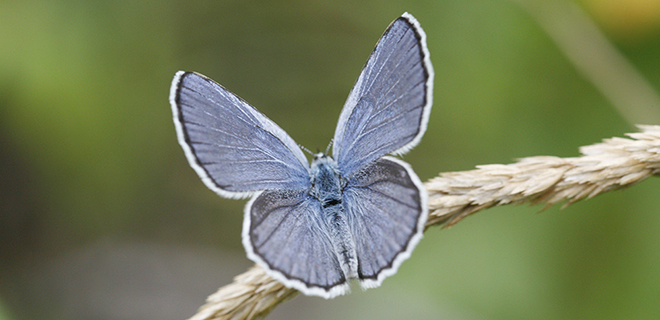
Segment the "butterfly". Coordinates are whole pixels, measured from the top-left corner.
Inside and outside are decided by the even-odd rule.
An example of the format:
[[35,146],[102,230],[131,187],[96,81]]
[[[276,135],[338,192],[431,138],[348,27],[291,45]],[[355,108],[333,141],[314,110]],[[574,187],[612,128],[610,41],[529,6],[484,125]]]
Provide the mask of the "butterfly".
[[433,70],[429,57],[425,33],[412,15],[405,13],[391,23],[378,42],[357,80],[341,112],[332,143],[332,156],[324,153],[315,154],[310,164],[300,148],[284,130],[242,99],[207,77],[197,73],[179,71],[172,82],[170,100],[178,139],[191,166],[209,188],[221,196],[229,198],[251,197],[244,210],[242,241],[249,258],[266,270],[267,274],[289,287],[310,295],[330,298],[350,292],[349,281],[358,280],[363,289],[378,287],[386,277],[393,275],[421,239],[428,214],[426,192],[419,178],[408,164],[387,154],[401,155],[417,145],[425,132],[432,105]]

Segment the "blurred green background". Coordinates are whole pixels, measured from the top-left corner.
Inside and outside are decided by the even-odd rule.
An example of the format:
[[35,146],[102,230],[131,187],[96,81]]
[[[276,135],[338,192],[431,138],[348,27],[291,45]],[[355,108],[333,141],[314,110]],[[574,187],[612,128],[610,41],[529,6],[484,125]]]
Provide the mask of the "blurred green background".
[[[492,0],[378,1],[65,1],[1,0],[0,9],[0,319],[180,319],[192,316],[208,295],[253,264],[246,258],[240,240],[243,201],[222,199],[206,188],[188,165],[176,138],[168,98],[171,79],[177,70],[198,71],[218,81],[262,111],[308,149],[326,148],[343,103],[376,41],[389,23],[405,11],[412,13],[425,29],[436,75],[434,107],[425,138],[405,159],[425,181],[441,172],[473,169],[478,164],[509,163],[520,157],[540,155],[579,156],[578,147],[636,130],[634,124],[657,120],[657,108],[630,121],[571,62],[529,9],[544,2]],[[330,300],[300,296],[276,309],[268,319],[660,319],[660,182],[654,178],[623,191],[608,193],[561,210],[555,207],[538,214],[539,207],[507,206],[478,213],[450,229],[431,228],[410,259],[381,288],[362,292],[356,285],[352,294]],[[656,0],[583,0],[576,3],[655,90],[660,88],[660,3]]]

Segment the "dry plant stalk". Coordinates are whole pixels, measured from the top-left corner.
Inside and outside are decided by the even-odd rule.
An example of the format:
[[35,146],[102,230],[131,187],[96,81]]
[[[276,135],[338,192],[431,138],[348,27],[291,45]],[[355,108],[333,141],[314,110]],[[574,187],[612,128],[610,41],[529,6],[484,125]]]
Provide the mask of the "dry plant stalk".
[[628,186],[654,175],[660,174],[660,126],[638,126],[644,132],[627,134],[634,139],[616,138],[607,139],[602,143],[580,147],[581,157],[565,158],[542,156],[523,158],[516,163],[505,165],[498,164],[477,166],[478,170],[444,173],[424,184],[429,192],[430,213],[427,226],[445,223],[446,226],[451,226],[466,216],[483,209],[499,205],[529,202],[533,204],[545,203],[544,209],[557,203],[567,201],[562,208],[585,198],[590,198],[604,192]]
[[295,296],[299,291],[291,289],[269,277],[261,267],[256,265],[246,272],[235,277],[232,284],[222,287],[215,293],[207,298],[207,302],[190,320],[231,319],[260,319],[264,317],[277,305]]
[[[429,218],[426,226],[440,225],[451,226],[467,216],[480,210],[499,205],[529,203],[534,204],[545,203],[545,208],[566,200],[564,207],[585,198],[590,198],[599,194],[631,185],[654,175],[660,175],[660,126],[640,126],[643,132],[628,134],[632,139],[612,138],[600,143],[580,148],[582,157],[566,158],[543,156],[524,158],[513,164],[503,165],[498,164],[478,166],[476,170],[445,173],[424,184],[429,194]],[[190,320],[250,319],[263,318],[278,304],[295,296],[299,292],[284,286],[268,276],[262,268],[256,266],[236,277],[233,283],[221,288],[207,299],[207,303]]]

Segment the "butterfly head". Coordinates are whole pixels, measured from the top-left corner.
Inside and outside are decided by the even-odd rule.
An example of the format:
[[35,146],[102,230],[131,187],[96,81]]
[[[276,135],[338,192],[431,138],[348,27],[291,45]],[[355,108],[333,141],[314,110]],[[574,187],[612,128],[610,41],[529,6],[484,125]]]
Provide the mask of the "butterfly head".
[[311,163],[311,170],[310,174],[312,175],[313,179],[322,172],[332,172],[333,175],[338,175],[338,171],[336,162],[331,156],[326,154],[322,152],[317,152],[319,153],[314,154],[314,157]]
[[328,157],[329,156],[322,152],[317,152],[319,153],[314,154],[314,161],[320,161],[320,160],[328,158]]

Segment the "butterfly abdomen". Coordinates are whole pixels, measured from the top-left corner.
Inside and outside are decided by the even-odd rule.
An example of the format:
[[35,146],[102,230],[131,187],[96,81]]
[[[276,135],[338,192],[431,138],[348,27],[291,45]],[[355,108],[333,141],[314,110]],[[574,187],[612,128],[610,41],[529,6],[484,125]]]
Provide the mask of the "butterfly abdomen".
[[341,183],[336,164],[333,159],[323,154],[320,154],[315,157],[311,167],[311,174],[312,184],[311,195],[318,199],[321,205],[324,219],[327,224],[331,241],[345,277],[350,279],[357,278],[357,257],[355,244],[349,229],[345,208],[342,199]]

